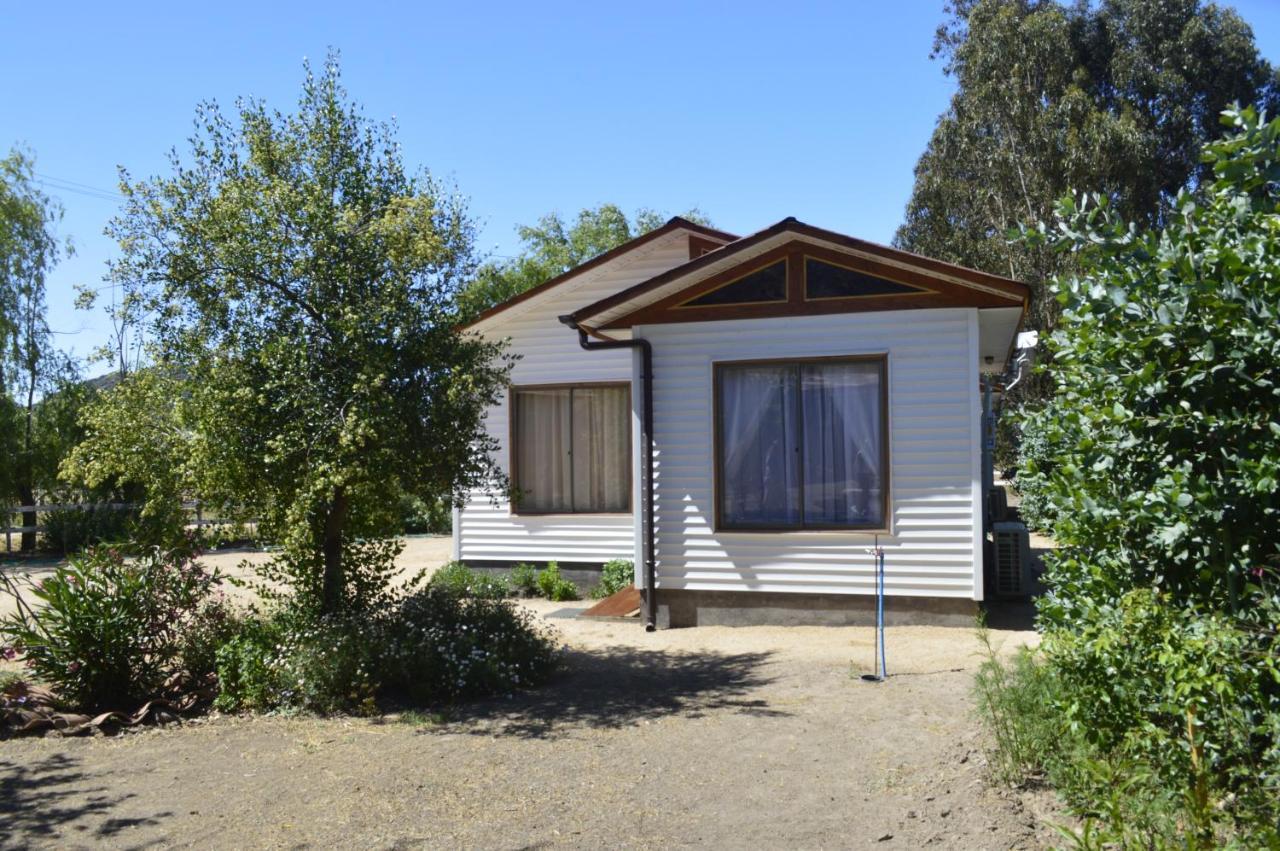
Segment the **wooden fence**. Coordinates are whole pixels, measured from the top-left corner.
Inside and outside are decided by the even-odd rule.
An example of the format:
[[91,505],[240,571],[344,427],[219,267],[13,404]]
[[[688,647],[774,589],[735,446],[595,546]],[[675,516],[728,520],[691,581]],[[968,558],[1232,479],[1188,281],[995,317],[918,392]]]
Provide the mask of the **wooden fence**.
[[[13,551],[13,536],[28,533],[40,533],[46,531],[47,525],[42,523],[28,526],[12,526],[7,524],[10,517],[35,512],[38,520],[40,515],[64,511],[85,510],[127,510],[141,508],[141,503],[116,502],[118,503],[73,503],[43,504],[31,506],[0,506],[0,517],[4,517],[6,524],[4,528],[6,554]],[[219,517],[211,519],[205,517],[201,501],[188,501],[183,503],[183,508],[192,513],[193,519],[187,526],[196,528],[225,524],[232,521]]]

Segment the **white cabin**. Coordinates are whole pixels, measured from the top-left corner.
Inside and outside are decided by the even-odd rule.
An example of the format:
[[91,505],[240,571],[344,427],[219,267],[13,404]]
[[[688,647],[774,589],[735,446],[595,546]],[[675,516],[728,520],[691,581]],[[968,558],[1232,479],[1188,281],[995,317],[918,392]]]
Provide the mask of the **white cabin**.
[[[506,402],[490,410],[486,425],[501,447],[495,461],[509,475],[515,494],[478,492],[453,516],[454,557],[479,568],[555,561],[565,568],[594,567],[617,557],[634,561],[648,616],[662,623],[745,622],[784,612],[804,612],[825,623],[863,619],[875,589],[875,544],[885,552],[885,591],[890,612],[934,621],[970,616],[984,595],[984,509],[981,378],[1004,373],[1030,296],[1025,284],[855,239],[788,219],[743,239],[675,217],[665,225],[484,313],[469,329],[490,339],[505,339],[518,357]],[[645,358],[652,358],[652,464],[646,464]]]

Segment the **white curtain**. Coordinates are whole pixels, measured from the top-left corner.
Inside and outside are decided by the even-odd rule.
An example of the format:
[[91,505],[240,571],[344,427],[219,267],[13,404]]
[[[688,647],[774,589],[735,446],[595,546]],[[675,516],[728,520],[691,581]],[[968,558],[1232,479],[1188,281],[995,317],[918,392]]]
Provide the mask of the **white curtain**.
[[515,472],[519,509],[530,512],[626,512],[630,493],[629,403],[626,386],[518,389],[515,394]]
[[721,520],[728,525],[793,525],[799,522],[799,470],[795,366],[744,365],[723,367],[720,375],[722,476]]
[[877,362],[836,362],[805,364],[801,369],[804,434],[804,513],[806,525],[880,525],[883,521],[882,421],[880,383],[882,366]]
[[573,393],[572,432],[573,506],[576,512],[622,512],[627,510],[630,490],[629,411],[627,387],[606,387],[574,388]]
[[570,456],[571,448],[570,389],[555,389],[517,390],[515,401],[516,484],[519,491],[519,509],[540,512],[569,511],[571,506]]

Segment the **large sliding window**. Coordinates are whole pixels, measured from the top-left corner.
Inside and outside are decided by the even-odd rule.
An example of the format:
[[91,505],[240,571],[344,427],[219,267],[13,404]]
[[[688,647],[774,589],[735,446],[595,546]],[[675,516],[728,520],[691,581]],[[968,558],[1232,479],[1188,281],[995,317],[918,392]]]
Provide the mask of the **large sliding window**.
[[630,397],[628,384],[564,385],[512,388],[512,426],[513,480],[516,491],[515,509],[522,513],[608,513],[630,511],[631,486],[630,439]]
[[887,510],[886,359],[881,356],[716,364],[715,370],[718,525],[721,529],[883,529]]

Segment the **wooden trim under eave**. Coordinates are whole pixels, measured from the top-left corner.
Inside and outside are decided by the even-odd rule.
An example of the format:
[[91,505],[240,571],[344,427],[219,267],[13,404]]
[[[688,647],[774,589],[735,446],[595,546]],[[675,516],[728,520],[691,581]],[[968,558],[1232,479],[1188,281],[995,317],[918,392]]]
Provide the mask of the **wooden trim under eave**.
[[[674,292],[650,304],[598,326],[598,330],[617,330],[635,325],[865,312],[907,309],[973,307],[1013,307],[1023,303],[1023,297],[975,289],[916,270],[887,265],[876,260],[815,245],[805,240],[792,240]],[[805,299],[803,264],[806,256],[916,289],[921,292]],[[784,259],[788,262],[787,301],[715,305],[692,305],[688,302]]]

